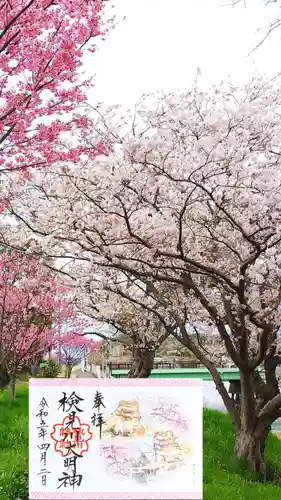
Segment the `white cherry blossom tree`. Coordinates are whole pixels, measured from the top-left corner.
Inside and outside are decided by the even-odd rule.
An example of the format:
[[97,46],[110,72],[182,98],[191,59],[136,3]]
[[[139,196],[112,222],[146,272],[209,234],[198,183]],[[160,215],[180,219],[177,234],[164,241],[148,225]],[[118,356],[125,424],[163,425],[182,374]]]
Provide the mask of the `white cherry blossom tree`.
[[[109,113],[108,118],[101,114],[97,126],[98,134],[84,135],[93,145],[101,137],[111,148],[111,155],[93,161],[83,156],[80,165],[63,164],[39,174],[27,192],[18,184],[18,200],[12,203],[9,209],[10,216],[16,217],[19,225],[13,234],[3,225],[2,242],[16,247],[28,244],[28,250],[50,260],[60,257],[66,261],[80,263],[70,269],[83,290],[100,271],[104,276],[104,288],[125,298],[144,310],[147,317],[156,318],[164,329],[192,351],[211,373],[216,387],[232,417],[236,432],[235,450],[238,456],[248,459],[254,471],[265,471],[264,446],[271,425],[281,414],[281,398],[275,372],[281,360],[279,336],[281,285],[281,149],[280,84],[257,78],[242,88],[223,84],[205,93],[199,90],[197,83],[187,93],[146,96],[138,103],[133,116],[127,116],[119,122]],[[228,394],[211,355],[191,336],[187,326],[199,322],[215,328],[227,355],[240,371],[241,395],[239,406]],[[120,274],[135,284],[128,288],[118,282]],[[256,370],[264,367],[264,379]]]
[[[128,378],[148,378],[153,368],[154,359],[157,350],[169,336],[169,332],[165,329],[159,320],[152,314],[145,314],[143,307],[130,300],[130,295],[122,294],[122,281],[126,283],[126,289],[128,286],[127,279],[123,275],[123,281],[119,272],[119,284],[115,282],[115,286],[111,283],[106,282],[106,275],[101,275],[95,279],[89,279],[89,281],[82,291],[78,286],[76,293],[75,302],[78,309],[80,311],[88,317],[95,321],[95,327],[93,327],[91,332],[105,340],[111,342],[117,342],[123,344],[132,353],[132,365],[128,373]],[[104,326],[106,323],[110,328],[110,332],[105,331]]]

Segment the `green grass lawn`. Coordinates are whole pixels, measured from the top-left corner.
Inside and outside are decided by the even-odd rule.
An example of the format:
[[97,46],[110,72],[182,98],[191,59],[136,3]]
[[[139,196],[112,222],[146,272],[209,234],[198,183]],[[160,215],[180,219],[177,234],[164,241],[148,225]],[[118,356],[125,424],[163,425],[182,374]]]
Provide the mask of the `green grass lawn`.
[[[204,500],[281,500],[281,490],[279,486],[254,481],[250,474],[233,458],[232,453],[234,439],[232,425],[228,416],[211,410],[204,410]],[[0,500],[27,500],[27,469],[28,447],[28,397],[27,388],[22,384],[17,390],[16,401],[10,403],[7,391],[0,395]],[[267,447],[267,458],[274,464],[280,467],[281,447],[281,441],[271,435]]]
[[4,391],[3,395],[0,394],[0,500],[22,500],[27,498],[28,450],[28,396],[27,387],[23,384],[17,388],[17,394],[15,402],[10,401],[8,391]]

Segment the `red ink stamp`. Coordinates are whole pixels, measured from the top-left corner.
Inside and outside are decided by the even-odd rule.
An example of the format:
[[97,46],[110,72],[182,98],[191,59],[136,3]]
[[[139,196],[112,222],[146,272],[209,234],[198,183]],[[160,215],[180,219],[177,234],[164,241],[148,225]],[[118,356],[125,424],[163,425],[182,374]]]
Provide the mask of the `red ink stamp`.
[[55,442],[55,451],[60,452],[63,457],[69,456],[71,454],[75,456],[80,457],[89,450],[89,442],[93,435],[90,429],[90,425],[81,422],[78,416],[67,415],[63,420],[62,424],[55,424],[53,427],[53,431],[50,436]]

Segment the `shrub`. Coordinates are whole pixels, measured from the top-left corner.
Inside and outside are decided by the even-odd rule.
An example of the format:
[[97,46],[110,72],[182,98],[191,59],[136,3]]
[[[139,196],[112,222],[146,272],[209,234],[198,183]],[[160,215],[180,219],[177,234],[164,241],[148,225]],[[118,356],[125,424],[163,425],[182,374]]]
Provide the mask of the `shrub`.
[[42,377],[47,378],[57,378],[60,372],[60,365],[54,359],[50,359],[46,364],[42,370]]

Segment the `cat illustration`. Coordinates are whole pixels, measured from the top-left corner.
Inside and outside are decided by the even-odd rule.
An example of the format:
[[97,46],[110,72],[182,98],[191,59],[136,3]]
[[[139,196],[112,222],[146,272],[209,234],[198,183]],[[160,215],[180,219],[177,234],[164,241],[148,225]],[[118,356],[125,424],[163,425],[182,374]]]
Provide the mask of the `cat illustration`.
[[159,431],[154,434],[153,443],[154,455],[155,459],[155,463],[160,465],[179,464],[185,461],[186,451],[183,446],[182,446],[177,442],[177,438],[172,431],[168,430],[164,431]]
[[113,435],[118,436],[118,435],[130,437],[134,436],[137,437],[141,437],[145,436],[146,432],[145,427],[141,423],[141,418],[139,410],[139,403],[135,400],[127,401],[123,400],[119,402],[118,407],[114,413],[110,416],[106,423],[106,427],[108,431],[112,432]]

